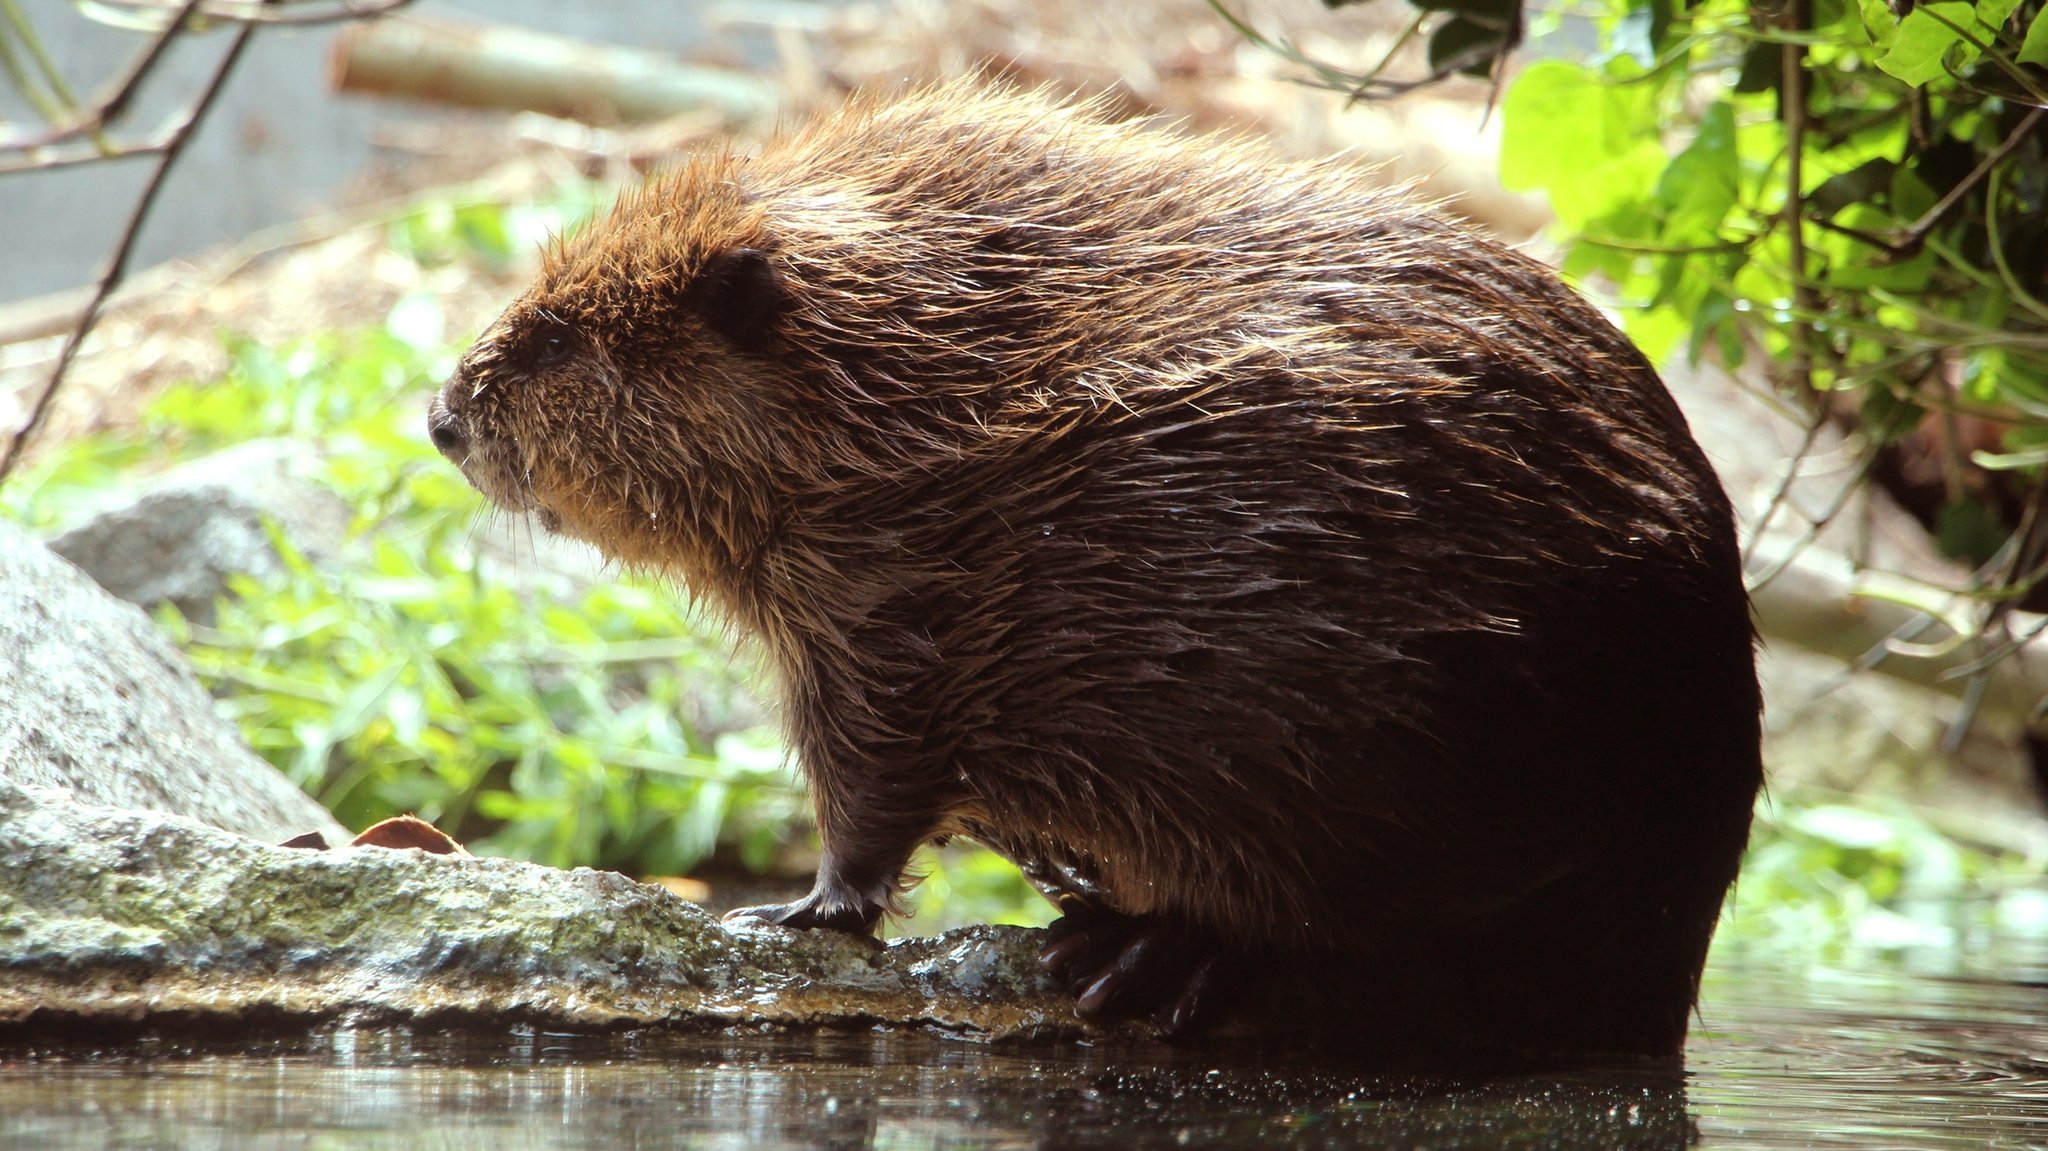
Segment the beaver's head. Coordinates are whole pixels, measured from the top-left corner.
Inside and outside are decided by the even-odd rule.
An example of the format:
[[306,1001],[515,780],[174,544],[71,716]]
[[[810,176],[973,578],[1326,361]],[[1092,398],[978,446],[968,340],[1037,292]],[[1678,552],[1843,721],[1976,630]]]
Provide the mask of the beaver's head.
[[643,566],[701,568],[720,550],[743,549],[746,525],[762,518],[758,438],[771,404],[769,356],[783,302],[783,287],[760,215],[746,208],[731,160],[706,159],[623,197],[610,214],[549,249],[538,281],[484,332],[430,405],[429,427],[433,442],[486,497],[505,510],[534,513],[545,528],[592,542],[616,559]]

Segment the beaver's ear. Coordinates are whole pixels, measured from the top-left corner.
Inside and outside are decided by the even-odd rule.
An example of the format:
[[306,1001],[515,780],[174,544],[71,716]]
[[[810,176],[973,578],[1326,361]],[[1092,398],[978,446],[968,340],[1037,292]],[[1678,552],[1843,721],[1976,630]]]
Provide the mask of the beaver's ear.
[[755,248],[734,248],[712,257],[700,271],[690,289],[691,304],[710,327],[745,352],[762,352],[768,347],[786,300],[781,279],[768,254]]

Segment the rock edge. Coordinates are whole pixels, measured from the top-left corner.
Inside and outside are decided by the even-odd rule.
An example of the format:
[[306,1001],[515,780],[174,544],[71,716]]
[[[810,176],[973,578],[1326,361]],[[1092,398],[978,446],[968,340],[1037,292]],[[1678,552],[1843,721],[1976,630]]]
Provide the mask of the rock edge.
[[883,946],[826,932],[730,927],[661,888],[586,869],[564,871],[521,862],[368,847],[313,851],[268,846],[177,816],[79,805],[68,793],[0,782],[0,1031],[55,1037],[82,1025],[306,1023],[520,1023],[572,1030],[655,1026],[826,1026],[882,1023],[972,1033],[981,1038],[1070,1038],[1084,1032],[1071,1004],[1035,967],[1038,931],[982,926]]

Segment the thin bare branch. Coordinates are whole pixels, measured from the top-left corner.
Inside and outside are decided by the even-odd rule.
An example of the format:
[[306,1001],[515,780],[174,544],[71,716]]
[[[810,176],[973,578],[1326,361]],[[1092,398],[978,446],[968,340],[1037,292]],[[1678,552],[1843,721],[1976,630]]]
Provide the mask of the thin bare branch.
[[1779,513],[1786,507],[1803,465],[1811,455],[1818,442],[1820,432],[1828,424],[1828,413],[1824,407],[1816,406],[1807,409],[1807,423],[1800,443],[1790,456],[1784,472],[1761,513],[1749,527],[1750,538],[1741,559],[1746,570],[1754,560],[1756,550]]
[[1907,255],[1915,254],[1924,243],[1929,233],[1939,226],[1998,165],[2024,142],[2048,114],[2048,110],[2038,107],[2031,110],[2013,129],[1997,148],[1985,156],[1971,173],[1947,192],[1941,199],[1887,245],[1892,251]]
[[[34,156],[0,160],[0,177],[28,171],[48,171],[107,161],[159,154],[164,150],[165,140],[126,144],[74,145],[55,152],[43,151]],[[4,144],[0,144],[0,155],[8,150]]]
[[10,141],[12,148],[27,150],[58,143],[80,136],[94,133],[123,113],[143,80],[154,68],[171,42],[182,32],[186,22],[201,0],[182,0],[173,19],[150,39],[109,86],[105,94],[88,107],[79,111],[69,122],[55,127],[46,133]]
[[[0,458],[0,484],[4,482],[43,423],[68,367],[95,324],[107,299],[124,277],[137,239],[167,175],[211,107],[245,49],[255,26],[246,24],[237,29],[227,50],[221,55],[207,83],[169,137],[142,192],[135,203],[85,309],[69,334],[30,410],[29,418],[14,434]],[[166,37],[159,37],[148,55],[152,60],[161,53]],[[188,14],[197,0],[186,0],[180,11]]]
[[[1807,44],[1796,39],[1788,39],[1781,45],[1780,112],[1786,137],[1786,197],[1783,211],[1788,246],[1793,309],[1786,383],[1801,397],[1813,393],[1813,324],[1805,317],[1819,311],[1817,293],[1808,276],[1805,244],[1804,149],[1808,119],[1806,70]],[[1809,30],[1808,0],[1788,0],[1785,13],[1785,28],[1797,34]]]
[[49,93],[66,113],[76,108],[78,102],[62,73],[48,54],[27,19],[20,10],[17,0],[0,0],[0,11],[14,30],[15,36],[35,62],[43,84]]
[[[412,0],[203,0],[196,13],[203,19],[216,22],[276,26],[304,26],[351,21],[383,15],[408,5]],[[175,0],[98,0],[103,7],[143,13],[170,13],[180,6]]]

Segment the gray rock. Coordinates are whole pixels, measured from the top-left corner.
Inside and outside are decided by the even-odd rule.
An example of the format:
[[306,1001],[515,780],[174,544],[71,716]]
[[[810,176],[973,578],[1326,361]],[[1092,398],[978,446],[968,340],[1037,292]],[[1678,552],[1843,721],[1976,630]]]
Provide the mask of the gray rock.
[[159,628],[135,607],[117,600],[14,524],[0,521],[0,780],[22,786],[66,789],[83,803],[181,814],[257,840],[276,841],[317,830],[336,842],[348,837],[326,811],[244,746],[237,731],[215,713],[212,701]]
[[146,608],[168,600],[190,619],[211,623],[216,599],[226,593],[228,577],[236,574],[267,575],[281,566],[265,525],[272,521],[292,544],[315,560],[337,551],[344,542],[351,512],[346,503],[305,476],[314,451],[305,444],[278,440],[251,441],[173,469],[146,485],[138,494],[58,536],[49,545],[116,596]]
[[82,1021],[197,1024],[452,1021],[590,1028],[644,1025],[818,1025],[884,1022],[1013,1037],[1074,1035],[1082,1031],[1069,998],[1056,992],[1033,964],[1040,933],[1020,928],[975,928],[883,946],[834,933],[763,927],[732,929],[661,888],[586,869],[562,871],[528,863],[367,847],[314,852],[269,846],[174,816],[85,807],[0,783],[0,1029],[52,1033]]

